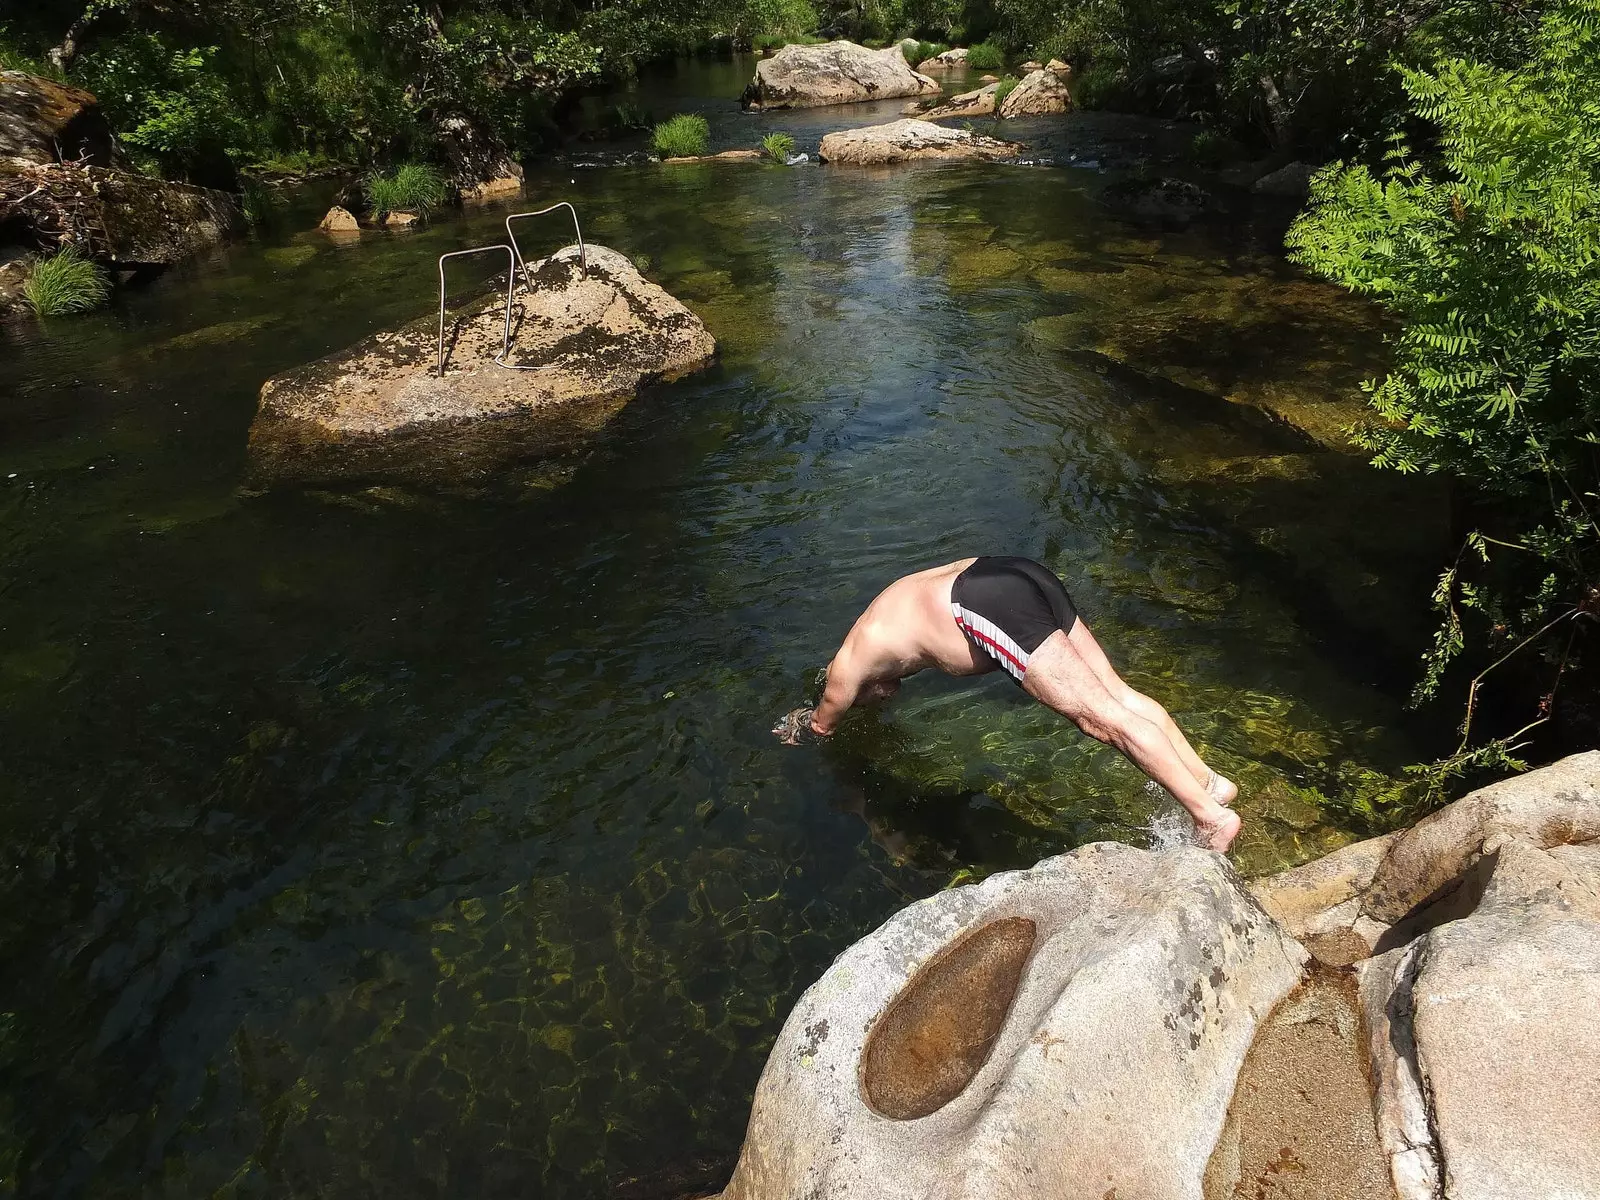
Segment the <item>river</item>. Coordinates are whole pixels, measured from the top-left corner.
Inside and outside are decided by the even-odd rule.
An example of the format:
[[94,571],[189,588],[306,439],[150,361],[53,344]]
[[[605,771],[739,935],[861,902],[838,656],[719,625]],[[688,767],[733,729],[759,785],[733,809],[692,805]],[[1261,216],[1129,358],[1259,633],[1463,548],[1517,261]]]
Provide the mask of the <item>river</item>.
[[[10,324],[0,342],[0,1196],[596,1196],[631,1178],[637,1197],[719,1182],[737,1149],[763,1057],[793,1001],[839,950],[911,899],[1101,837],[1143,842],[1168,808],[1125,762],[1036,707],[1003,678],[911,680],[893,707],[860,716],[828,747],[782,748],[767,729],[795,704],[874,591],[907,570],[981,552],[1033,554],[1060,570],[1107,650],[1243,788],[1239,865],[1251,872],[1305,859],[1353,836],[1312,791],[1341,762],[1392,770],[1435,747],[1400,710],[1445,529],[1441,496],[1318,445],[1357,411],[1351,396],[1377,345],[1370,315],[1280,262],[1283,210],[1234,196],[1224,217],[1178,226],[1144,224],[1099,201],[1104,188],[1183,133],[1153,128],[1145,144],[1078,117],[1031,129],[1055,165],[858,169],[732,163],[587,167],[585,150],[532,172],[530,197],[574,200],[591,239],[621,249],[703,316],[722,345],[715,369],[641,394],[581,453],[511,471],[490,489],[244,490],[246,433],[263,379],[430,309],[439,252],[496,239],[504,209],[440,217],[419,233],[326,242],[307,201],[280,230],[232,246],[83,318]],[[822,131],[897,115],[896,104],[747,118],[733,100],[750,64],[691,65],[646,85],[645,100],[710,114],[716,150],[783,128],[812,152]]]

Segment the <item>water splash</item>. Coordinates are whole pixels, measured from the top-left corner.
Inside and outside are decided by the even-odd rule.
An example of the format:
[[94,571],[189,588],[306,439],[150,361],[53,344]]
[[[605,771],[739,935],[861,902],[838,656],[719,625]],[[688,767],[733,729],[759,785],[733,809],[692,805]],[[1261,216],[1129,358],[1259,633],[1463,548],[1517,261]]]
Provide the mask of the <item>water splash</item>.
[[1156,807],[1144,827],[1150,849],[1159,851],[1196,844],[1197,838],[1194,822],[1187,812],[1175,798],[1157,783],[1149,780],[1144,787]]

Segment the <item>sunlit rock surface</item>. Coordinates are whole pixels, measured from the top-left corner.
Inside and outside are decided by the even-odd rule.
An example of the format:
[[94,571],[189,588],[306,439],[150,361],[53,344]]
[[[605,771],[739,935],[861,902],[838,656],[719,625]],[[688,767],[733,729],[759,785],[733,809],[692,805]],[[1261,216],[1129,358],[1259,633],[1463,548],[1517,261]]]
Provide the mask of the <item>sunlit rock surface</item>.
[[830,133],[822,139],[818,157],[823,161],[836,164],[875,165],[925,159],[971,159],[996,161],[1014,158],[1024,149],[1018,144],[937,125],[925,120],[903,119],[891,123]]
[[[924,120],[937,120],[958,117],[988,116],[995,112],[999,83],[992,83],[978,89],[957,95],[944,104],[917,115]],[[914,104],[905,109],[908,113],[914,112],[918,105]]]
[[449,316],[446,326],[446,370],[438,374],[438,324],[432,314],[400,329],[379,333],[339,353],[266,382],[249,439],[258,482],[331,480],[389,475],[444,481],[481,476],[510,460],[568,450],[603,423],[647,381],[677,377],[711,362],[716,342],[700,320],[664,290],[642,277],[626,257],[603,246],[589,245],[585,270],[574,245],[530,266],[534,287],[516,292],[510,363],[533,369],[514,370],[495,363],[503,347],[504,294],[495,287]]
[[1401,1199],[1600,1196],[1600,1029],[1588,1016],[1600,1010],[1600,751],[1592,751],[1474,792],[1400,834],[1367,842],[1254,885],[1265,906],[1322,957],[1359,962],[1360,990],[1373,1077],[1378,1135]]
[[790,44],[757,64],[755,77],[744,92],[743,103],[748,108],[804,108],[938,93],[940,84],[910,68],[898,46],[876,51],[847,41],[836,41],[819,45]]
[[1068,73],[1047,68],[1030,72],[1015,86],[1000,105],[998,114],[1003,118],[1050,115],[1068,112],[1072,104],[1068,83]]
[[780,1034],[757,1089],[743,1153],[723,1200],[850,1197],[1200,1197],[1205,1164],[1218,1137],[1238,1070],[1260,1022],[1299,979],[1305,953],[1256,905],[1222,857],[1192,847],[1153,852],[1100,842],[974,887],[953,889],[911,906],[847,950],[800,1000]]

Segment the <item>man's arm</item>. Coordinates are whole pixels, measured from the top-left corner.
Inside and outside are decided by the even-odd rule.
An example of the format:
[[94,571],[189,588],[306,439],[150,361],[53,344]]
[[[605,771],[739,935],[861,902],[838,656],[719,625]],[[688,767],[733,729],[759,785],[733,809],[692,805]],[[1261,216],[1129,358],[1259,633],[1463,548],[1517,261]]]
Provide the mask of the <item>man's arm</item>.
[[811,731],[821,736],[830,736],[834,731],[840,718],[853,705],[859,694],[864,679],[855,655],[842,648],[828,667],[826,686],[821,700],[810,719]]

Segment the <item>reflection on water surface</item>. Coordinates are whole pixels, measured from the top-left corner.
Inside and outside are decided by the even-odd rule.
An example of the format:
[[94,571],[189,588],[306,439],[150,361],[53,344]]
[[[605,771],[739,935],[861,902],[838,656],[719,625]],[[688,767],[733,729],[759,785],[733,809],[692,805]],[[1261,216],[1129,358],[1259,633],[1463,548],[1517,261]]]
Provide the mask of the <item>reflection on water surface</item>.
[[1369,472],[1260,408],[1313,407],[1323,419],[1373,345],[1363,315],[1289,277],[1264,234],[1132,227],[1096,205],[1094,172],[961,167],[882,172],[719,165],[550,173],[534,194],[577,199],[592,238],[648,260],[650,274],[701,312],[724,346],[716,370],[641,396],[586,453],[514,473],[488,493],[241,493],[244,435],[263,378],[428,309],[438,252],[494,237],[502,214],[487,212],[343,249],[300,233],[233,248],[91,317],[0,333],[0,709],[6,728],[0,777],[0,1194],[594,1196],[623,1176],[717,1167],[736,1148],[762,1058],[791,1003],[841,948],[912,897],[1100,837],[1137,838],[1160,807],[1128,764],[1063,727],[1001,679],[910,681],[896,706],[858,717],[830,747],[786,751],[768,736],[875,590],[905,570],[980,552],[1034,554],[1060,570],[1111,654],[1245,787],[1241,865],[1261,871],[1347,839],[1300,786],[1343,757],[1389,769],[1418,752],[1401,731],[1397,701],[1435,543],[1436,496]]

